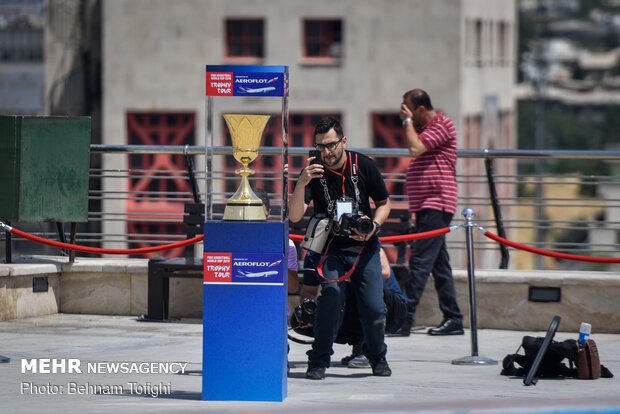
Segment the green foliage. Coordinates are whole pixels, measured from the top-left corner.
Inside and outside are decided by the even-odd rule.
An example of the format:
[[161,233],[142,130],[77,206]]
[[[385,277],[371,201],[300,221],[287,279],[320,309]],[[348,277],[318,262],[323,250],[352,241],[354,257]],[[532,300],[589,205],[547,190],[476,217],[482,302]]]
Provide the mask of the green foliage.
[[[556,102],[546,102],[542,122],[544,134],[544,150],[603,150],[620,146],[620,137],[617,132],[620,128],[620,118],[616,116],[618,106],[609,106],[585,107],[561,104]],[[554,174],[573,174],[597,176],[607,176],[611,174],[611,165],[601,160],[573,159],[557,159],[548,161],[547,171]],[[536,122],[538,122],[536,108],[537,102],[531,101],[520,101],[518,105],[518,141],[519,149],[536,149]],[[535,173],[535,162],[519,162],[518,167],[519,175],[530,175]],[[582,185],[579,193],[584,196],[596,196],[596,185]],[[526,191],[519,188],[520,193]]]
[[620,128],[620,118],[616,116],[619,109],[617,105],[597,106],[581,106],[569,105],[548,101],[544,103],[544,115],[542,119],[537,118],[536,101],[518,101],[518,149],[536,149],[536,122],[542,122],[544,137],[544,149],[553,150],[604,150],[616,146],[620,146],[620,137],[617,132]]

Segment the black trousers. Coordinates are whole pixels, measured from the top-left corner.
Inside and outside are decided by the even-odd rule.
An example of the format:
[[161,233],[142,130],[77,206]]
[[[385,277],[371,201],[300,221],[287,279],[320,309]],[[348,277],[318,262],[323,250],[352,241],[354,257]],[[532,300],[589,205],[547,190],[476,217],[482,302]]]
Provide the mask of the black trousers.
[[[408,316],[408,322],[413,323],[415,319],[415,313],[430,274],[432,271],[439,302],[439,306],[444,319],[454,319],[462,322],[463,317],[457,302],[454,281],[447,248],[445,235],[415,240],[412,245],[410,259],[410,275],[405,287],[405,294],[407,298]],[[449,226],[453,216],[452,214],[441,211],[429,209],[425,209],[416,213],[416,223],[415,234],[444,228]]]
[[[335,342],[341,344],[346,344],[355,345],[360,343],[363,339],[362,329],[357,308],[356,298],[353,289],[347,289],[347,295],[342,323],[339,329]],[[387,308],[385,333],[396,333],[404,323],[407,315],[407,308],[404,302],[398,297],[387,287],[383,285],[383,297]]]

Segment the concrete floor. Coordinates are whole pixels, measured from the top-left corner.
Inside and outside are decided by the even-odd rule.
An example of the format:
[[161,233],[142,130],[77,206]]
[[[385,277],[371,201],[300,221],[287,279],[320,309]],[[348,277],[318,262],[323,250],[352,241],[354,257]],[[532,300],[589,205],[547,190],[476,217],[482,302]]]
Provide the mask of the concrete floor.
[[[454,365],[450,361],[471,355],[471,337],[469,329],[464,336],[432,337],[420,330],[407,337],[387,337],[388,359],[394,374],[389,378],[372,377],[369,369],[347,369],[337,362],[350,351],[349,347],[336,345],[333,365],[322,382],[305,380],[307,345],[292,343],[289,358],[293,366],[288,379],[288,397],[282,402],[237,402],[201,401],[202,351],[202,324],[200,320],[184,320],[167,323],[138,322],[135,317],[57,314],[48,316],[0,321],[0,355],[12,359],[7,363],[0,363],[0,412],[5,413],[156,413],[179,412],[254,413],[293,412],[298,414],[325,412],[354,413],[449,413],[576,412],[620,413],[620,335],[593,333],[592,337],[597,343],[602,363],[616,374],[615,378],[590,381],[573,379],[540,379],[536,386],[525,386],[521,378],[512,378],[499,375],[501,365]],[[184,374],[92,374],[86,373],[44,374],[22,373],[22,358],[78,358],[84,363],[121,361],[134,362],[174,362],[187,363]],[[506,354],[515,352],[523,335],[544,335],[544,333],[501,330],[478,330],[478,355],[501,361]],[[123,392],[119,395],[87,394],[69,393],[69,387],[82,386],[122,386]],[[164,385],[163,393],[154,398],[145,388],[147,383]],[[562,340],[577,336],[560,331],[554,339]],[[130,382],[142,387],[142,393],[130,390]],[[52,394],[61,385],[62,393]]]

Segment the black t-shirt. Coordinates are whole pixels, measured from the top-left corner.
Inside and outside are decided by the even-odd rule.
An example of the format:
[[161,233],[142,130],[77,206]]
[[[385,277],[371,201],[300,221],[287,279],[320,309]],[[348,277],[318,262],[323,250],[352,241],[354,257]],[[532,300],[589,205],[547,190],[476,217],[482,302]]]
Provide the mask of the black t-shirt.
[[[363,154],[351,151],[345,151],[347,159],[341,170],[334,172],[328,168],[324,168],[330,199],[334,202],[345,197],[355,200],[355,188],[351,179],[353,167],[357,168],[358,188],[360,196],[358,200],[358,208],[368,217],[373,218],[369,197],[375,202],[380,202],[387,199],[389,195],[381,174],[374,160]],[[328,215],[328,202],[324,194],[324,189],[319,179],[312,179],[305,189],[305,204],[313,202],[315,213],[322,213]],[[357,254],[364,243],[352,239],[348,237],[335,236],[330,245],[330,250],[335,250]],[[368,248],[373,248],[378,242],[377,237],[373,235],[371,239],[366,242]],[[344,183],[344,195],[343,192],[343,181]]]

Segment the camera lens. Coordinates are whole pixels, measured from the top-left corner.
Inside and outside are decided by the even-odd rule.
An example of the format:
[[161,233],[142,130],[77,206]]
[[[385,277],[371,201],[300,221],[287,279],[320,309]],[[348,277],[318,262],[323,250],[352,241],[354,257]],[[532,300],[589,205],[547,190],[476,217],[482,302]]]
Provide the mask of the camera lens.
[[316,310],[316,302],[310,300],[303,302],[303,310],[306,314],[310,315],[314,315],[314,314]]
[[360,233],[364,235],[369,235],[367,234],[373,233],[372,232],[374,228],[374,224],[372,220],[365,218],[362,219],[361,218],[357,228]]

